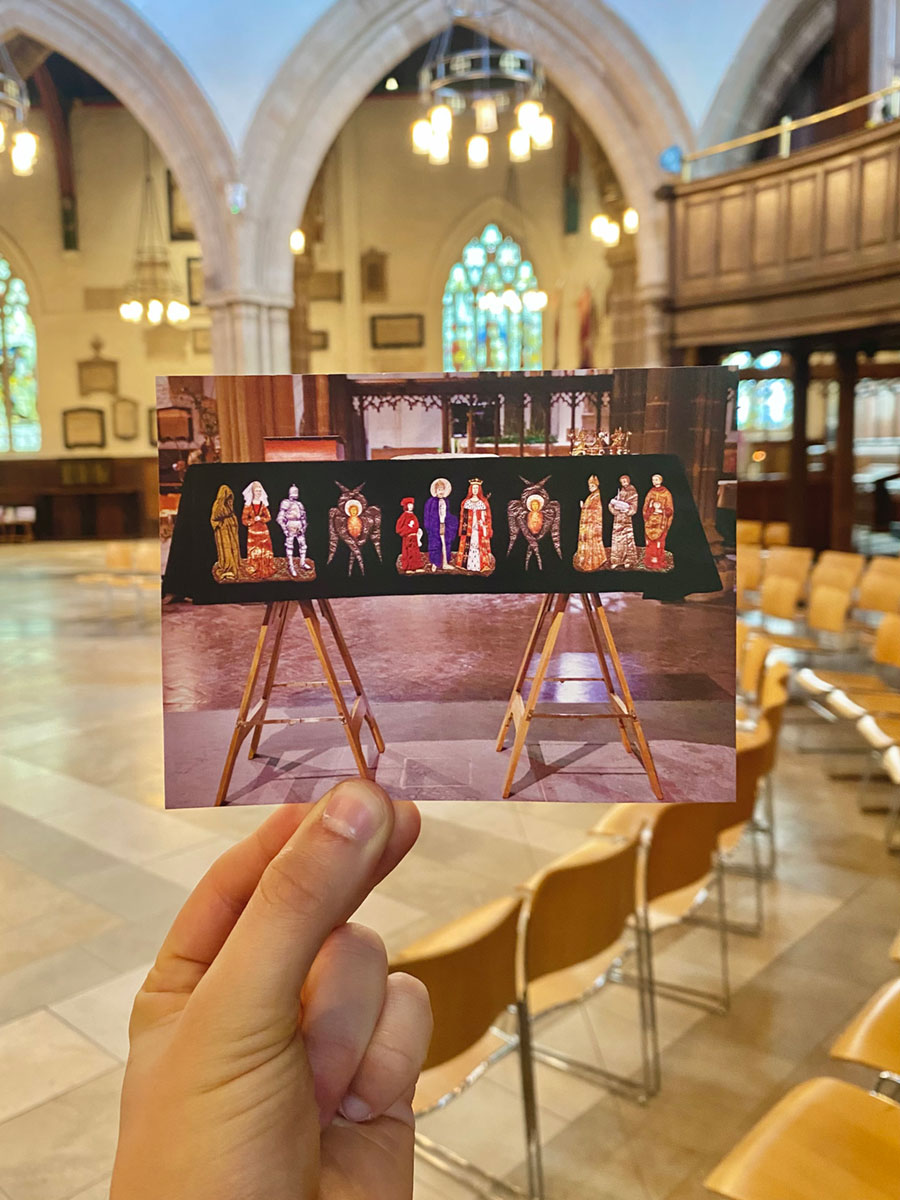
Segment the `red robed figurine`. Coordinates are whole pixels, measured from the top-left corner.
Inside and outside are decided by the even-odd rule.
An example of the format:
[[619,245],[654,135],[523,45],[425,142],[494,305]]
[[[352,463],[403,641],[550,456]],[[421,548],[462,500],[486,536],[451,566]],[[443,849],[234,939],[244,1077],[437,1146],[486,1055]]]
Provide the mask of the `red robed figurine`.
[[412,497],[406,497],[401,502],[403,510],[395,525],[396,533],[402,537],[402,546],[399,567],[402,572],[422,570],[424,566],[424,561],[419,547],[420,533],[420,524],[413,511],[415,501]]

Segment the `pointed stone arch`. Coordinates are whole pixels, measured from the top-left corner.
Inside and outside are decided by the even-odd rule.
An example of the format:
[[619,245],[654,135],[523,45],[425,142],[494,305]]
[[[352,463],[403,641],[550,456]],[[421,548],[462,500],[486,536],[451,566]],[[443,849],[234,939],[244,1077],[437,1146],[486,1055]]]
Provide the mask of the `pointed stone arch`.
[[[790,85],[802,72],[830,38],[835,24],[836,0],[769,0],[754,22],[718,88],[698,135],[698,146],[712,146],[764,128],[774,107]],[[749,150],[729,152],[727,166],[737,166],[748,157]],[[721,170],[726,165],[724,159],[711,161],[714,170]]]
[[[448,23],[445,0],[337,0],[290,53],[256,111],[241,153],[241,174],[252,186],[245,224],[245,260],[256,268],[255,288],[290,305],[292,269],[287,241],[324,156],[350,115],[384,74]],[[537,56],[568,101],[576,108],[614,165],[628,201],[640,211],[639,280],[643,296],[661,297],[666,286],[667,236],[664,207],[655,200],[655,190],[663,180],[657,156],[669,143],[693,148],[693,131],[675,93],[655,59],[625,23],[597,0],[562,0],[550,10],[536,0],[520,0],[515,34],[502,17],[489,32],[499,40],[514,40]],[[287,346],[275,351],[274,370],[287,361]]]
[[237,178],[236,159],[230,143],[207,97],[178,56],[130,5],[121,0],[0,0],[0,42],[17,33],[33,37],[80,65],[112,91],[147,131],[177,178],[191,212],[202,249],[207,284],[211,295],[234,288],[237,280],[236,241],[224,199],[225,183]]

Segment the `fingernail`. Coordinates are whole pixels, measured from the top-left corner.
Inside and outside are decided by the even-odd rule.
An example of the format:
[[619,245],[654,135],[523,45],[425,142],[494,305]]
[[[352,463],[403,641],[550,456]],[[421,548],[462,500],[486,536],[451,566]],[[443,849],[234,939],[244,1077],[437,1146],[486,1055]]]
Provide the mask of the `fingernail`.
[[383,824],[386,816],[384,802],[374,787],[361,780],[347,780],[335,788],[322,815],[323,824],[331,831],[348,840],[361,842],[370,840]]
[[368,1105],[360,1098],[352,1094],[346,1094],[340,1106],[340,1112],[347,1120],[357,1123],[365,1122],[371,1119],[372,1113]]

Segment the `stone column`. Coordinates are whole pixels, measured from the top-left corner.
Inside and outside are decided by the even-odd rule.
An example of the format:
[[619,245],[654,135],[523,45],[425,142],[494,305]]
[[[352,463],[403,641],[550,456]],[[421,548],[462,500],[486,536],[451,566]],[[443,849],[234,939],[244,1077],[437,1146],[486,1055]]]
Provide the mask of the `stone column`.
[[212,325],[212,346],[214,374],[289,374],[291,365],[289,319],[291,304],[278,300],[264,300],[256,297],[210,299],[209,305]]
[[791,536],[791,544],[798,546],[808,545],[807,507],[808,503],[807,470],[807,393],[810,379],[809,358],[809,347],[805,342],[797,341],[791,344],[791,355],[794,367],[793,372],[794,398],[792,439],[790,453],[790,475],[788,483],[788,514]]
[[857,380],[856,349],[840,349],[836,356],[839,385],[838,423],[832,473],[831,518],[831,548],[841,551],[850,551],[852,547],[852,532],[855,500],[853,479],[854,467],[854,443],[855,387]]

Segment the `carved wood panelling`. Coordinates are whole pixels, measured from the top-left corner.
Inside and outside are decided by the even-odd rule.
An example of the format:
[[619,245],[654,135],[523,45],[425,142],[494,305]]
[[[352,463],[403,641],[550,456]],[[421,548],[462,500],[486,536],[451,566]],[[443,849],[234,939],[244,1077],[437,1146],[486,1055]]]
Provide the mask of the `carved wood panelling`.
[[[672,193],[673,280],[674,338],[677,345],[696,344],[697,329],[707,330],[706,342],[731,339],[743,323],[747,337],[808,333],[812,329],[863,327],[886,319],[900,322],[900,121],[836,139],[785,159],[769,160],[713,178],[675,186]],[[886,311],[880,297],[875,311],[871,287],[890,283],[895,300]],[[784,323],[785,308],[792,316]]]

